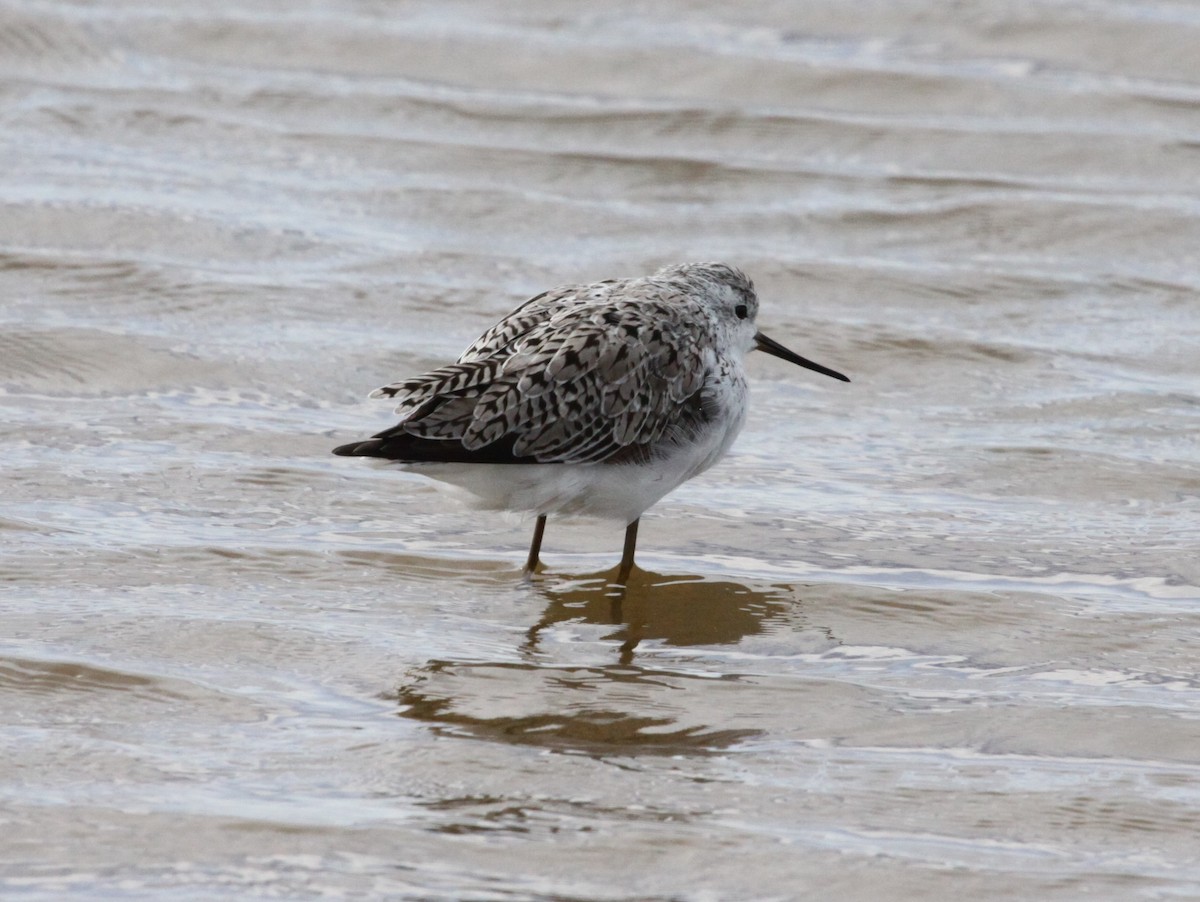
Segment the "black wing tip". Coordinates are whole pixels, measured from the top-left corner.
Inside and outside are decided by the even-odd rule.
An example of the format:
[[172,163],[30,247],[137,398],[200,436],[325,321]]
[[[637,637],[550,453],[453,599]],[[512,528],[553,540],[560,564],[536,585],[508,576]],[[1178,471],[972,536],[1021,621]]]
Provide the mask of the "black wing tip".
[[377,453],[384,443],[378,439],[369,439],[371,440],[358,441],[339,446],[333,449],[332,454],[339,456],[365,456],[369,457],[378,455]]
[[459,441],[446,439],[431,439],[410,435],[397,426],[373,438],[350,443],[334,448],[332,453],[337,456],[378,458],[403,463],[450,463],[517,464],[539,463],[535,457],[518,455],[514,452],[515,438],[510,436],[478,449],[467,449]]

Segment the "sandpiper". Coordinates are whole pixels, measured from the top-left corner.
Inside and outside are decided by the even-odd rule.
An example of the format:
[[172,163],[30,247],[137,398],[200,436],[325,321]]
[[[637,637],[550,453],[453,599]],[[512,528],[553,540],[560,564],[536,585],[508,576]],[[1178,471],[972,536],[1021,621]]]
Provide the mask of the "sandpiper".
[[548,515],[580,515],[620,520],[627,528],[617,582],[625,583],[632,569],[639,517],[665,495],[722,458],[745,422],[748,387],[743,358],[753,348],[847,383],[847,376],[802,357],[756,330],[758,300],[751,280],[738,269],[722,263],[693,263],[665,267],[651,276],[560,287],[532,297],[483,334],[453,364],[374,390],[370,396],[392,398],[401,421],[371,438],[336,447],[334,455],[379,458],[465,490],[478,507],[534,513],[537,520],[524,572],[531,575],[537,566]]

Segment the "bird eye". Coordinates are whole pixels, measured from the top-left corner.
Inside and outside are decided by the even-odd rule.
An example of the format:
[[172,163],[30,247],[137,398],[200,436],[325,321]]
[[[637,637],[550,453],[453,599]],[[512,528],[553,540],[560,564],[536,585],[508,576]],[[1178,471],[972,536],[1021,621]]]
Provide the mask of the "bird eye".
[[745,320],[748,316],[748,307],[744,304],[740,304],[735,307],[735,313],[738,318]]

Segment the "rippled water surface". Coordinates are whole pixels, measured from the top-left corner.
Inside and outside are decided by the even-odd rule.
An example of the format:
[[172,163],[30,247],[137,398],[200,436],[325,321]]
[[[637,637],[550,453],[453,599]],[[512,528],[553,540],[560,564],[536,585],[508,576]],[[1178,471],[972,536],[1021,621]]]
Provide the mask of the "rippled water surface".
[[[0,761],[0,889],[15,898],[938,899],[1200,899],[1200,44],[1200,4],[1151,0],[612,4],[312,2],[80,3],[0,2]],[[421,478],[331,457],[329,448],[391,423],[368,389],[446,361],[518,301],[561,282],[629,275],[692,259],[727,259],[757,279],[767,333],[855,380],[847,386],[754,354],[751,417],[730,458],[657,505],[642,522],[638,571],[623,595],[609,585],[621,549],[619,525],[550,523],[538,579],[520,582],[530,524],[458,508]]]

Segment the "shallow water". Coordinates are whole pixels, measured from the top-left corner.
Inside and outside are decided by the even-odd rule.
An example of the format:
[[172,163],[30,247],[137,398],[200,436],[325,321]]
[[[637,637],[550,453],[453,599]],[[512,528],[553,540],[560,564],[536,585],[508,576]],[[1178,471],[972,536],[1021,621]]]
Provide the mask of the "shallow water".
[[[1200,7],[1166,2],[811,4],[619,4],[571,14],[552,4],[330,3],[34,4],[0,6],[0,479],[0,761],[0,888],[17,898],[791,899],[1200,898],[1200,557],[1200,257]],[[730,458],[657,505],[642,522],[638,572],[623,596],[607,584],[620,553],[619,525],[550,523],[538,580],[519,581],[530,524],[457,508],[422,479],[330,457],[329,448],[391,422],[368,389],[447,360],[519,300],[561,282],[635,274],[686,259],[728,259],[755,276],[767,333],[855,380],[845,386],[755,354],[751,417]]]

